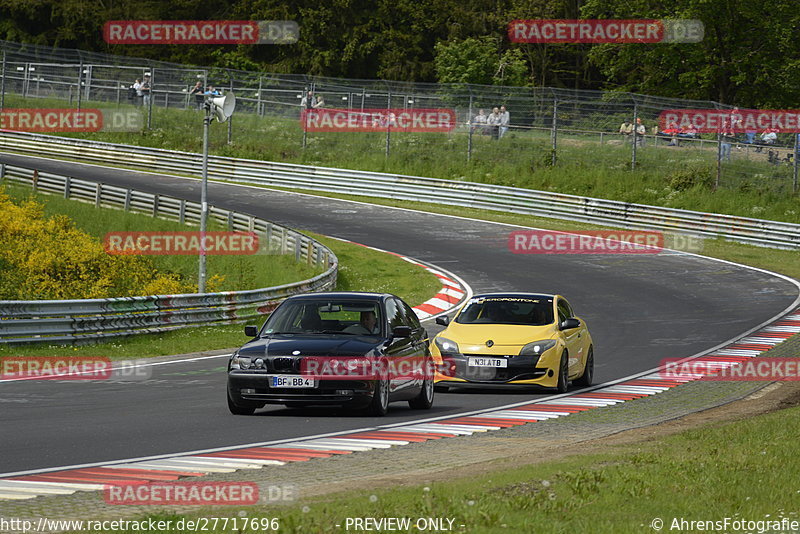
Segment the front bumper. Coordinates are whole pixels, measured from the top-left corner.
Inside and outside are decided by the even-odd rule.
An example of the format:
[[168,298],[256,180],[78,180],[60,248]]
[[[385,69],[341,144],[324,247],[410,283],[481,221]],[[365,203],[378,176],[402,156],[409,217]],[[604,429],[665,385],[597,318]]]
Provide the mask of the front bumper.
[[550,366],[548,352],[541,356],[502,356],[508,367],[478,367],[468,365],[470,356],[487,357],[499,357],[486,354],[462,354],[443,357],[439,357],[441,361],[434,379],[435,383],[460,384],[483,384],[487,385],[508,384],[522,384],[539,385],[545,387],[554,387],[557,383],[557,367]]
[[272,388],[267,374],[255,371],[232,370],[228,372],[228,392],[232,400],[238,404],[274,404],[301,403],[309,405],[333,405],[366,406],[371,400],[375,390],[375,381],[367,380],[331,380],[325,379],[317,380],[317,386],[313,388]]

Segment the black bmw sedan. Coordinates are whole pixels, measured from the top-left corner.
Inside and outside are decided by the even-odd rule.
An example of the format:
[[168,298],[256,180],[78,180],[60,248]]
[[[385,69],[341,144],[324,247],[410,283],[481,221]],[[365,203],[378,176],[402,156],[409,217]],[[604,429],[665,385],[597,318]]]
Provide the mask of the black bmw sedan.
[[253,338],[234,353],[228,363],[227,400],[230,411],[237,415],[248,415],[267,404],[283,404],[289,407],[317,405],[337,405],[367,410],[372,415],[381,416],[387,413],[389,401],[407,401],[412,409],[429,409],[433,402],[433,366],[428,336],[411,307],[399,298],[391,294],[331,292],[300,295],[288,298],[275,309],[260,330],[254,326],[245,326],[245,334]]

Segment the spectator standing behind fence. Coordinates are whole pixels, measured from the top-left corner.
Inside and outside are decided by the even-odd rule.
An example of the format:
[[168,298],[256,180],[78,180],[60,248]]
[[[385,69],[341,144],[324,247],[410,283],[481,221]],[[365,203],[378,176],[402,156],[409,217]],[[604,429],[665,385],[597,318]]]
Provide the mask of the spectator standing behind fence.
[[720,132],[720,159],[729,162],[730,160],[731,148],[731,144],[736,141],[736,136],[730,122],[727,118],[723,123]]
[[313,91],[308,91],[301,99],[300,105],[302,109],[312,109],[314,100],[314,95]]
[[479,109],[478,113],[473,119],[470,125],[471,127],[471,133],[477,132],[482,135],[487,135],[487,117],[483,109]]
[[132,105],[136,105],[138,103],[139,89],[141,82],[139,79],[136,79],[134,83],[129,87],[128,92],[128,100]]
[[149,75],[144,75],[140,88],[140,90],[142,97],[142,101],[144,106],[150,106],[151,90],[151,84]]
[[499,108],[494,107],[492,113],[488,116],[487,121],[487,125],[490,131],[492,139],[499,139],[499,131],[501,119]]
[[316,95],[311,104],[312,108],[317,109],[325,107],[325,103],[323,95]]
[[194,95],[195,104],[198,109],[202,109],[204,102],[204,94],[205,90],[201,81],[197,81],[195,85],[190,92],[190,96]]
[[627,143],[633,133],[634,128],[632,123],[626,120],[620,125],[619,132],[623,137],[623,143]]
[[217,96],[221,96],[221,95],[220,91],[216,89],[213,85],[209,85],[207,89],[203,95],[213,97]]
[[635,132],[636,142],[637,146],[642,147],[644,146],[646,132],[647,132],[645,125],[642,123],[641,118],[637,118],[636,121]]
[[501,106],[500,111],[499,139],[502,138],[509,129],[510,121],[510,113],[507,111],[505,106]]
[[135,104],[140,106],[142,96],[141,87],[142,83],[141,83],[140,79],[136,79],[134,83],[131,87],[135,96]]

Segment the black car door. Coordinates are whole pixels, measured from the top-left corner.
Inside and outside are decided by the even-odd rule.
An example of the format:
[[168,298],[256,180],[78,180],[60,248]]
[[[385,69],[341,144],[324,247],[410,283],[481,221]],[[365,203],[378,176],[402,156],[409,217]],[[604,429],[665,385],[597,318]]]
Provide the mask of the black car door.
[[431,366],[433,361],[429,358],[430,352],[428,335],[426,330],[421,324],[414,310],[406,303],[401,301],[404,307],[407,320],[412,329],[412,342],[414,349],[414,360],[417,372],[415,375],[415,385],[421,388],[427,373],[432,373],[432,368],[428,369],[424,366]]
[[385,353],[389,361],[390,381],[390,392],[400,392],[414,385],[413,374],[414,359],[416,348],[414,342],[413,329],[408,320],[403,302],[396,298],[392,297],[386,299],[386,315],[389,325],[389,336],[396,326],[407,326],[412,328],[412,336],[406,337],[395,337],[391,339]]

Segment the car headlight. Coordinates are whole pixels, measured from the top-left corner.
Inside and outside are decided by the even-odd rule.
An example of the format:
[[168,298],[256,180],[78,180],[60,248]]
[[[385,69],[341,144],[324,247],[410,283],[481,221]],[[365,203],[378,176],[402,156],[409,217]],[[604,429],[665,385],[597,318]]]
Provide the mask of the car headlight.
[[521,350],[519,354],[521,356],[539,356],[548,350],[554,347],[556,343],[556,340],[544,340],[536,341],[526,344]]
[[238,353],[235,353],[232,359],[230,369],[248,369],[251,364],[251,358],[239,356]]
[[453,341],[446,338],[438,337],[435,339],[435,343],[440,352],[442,356],[452,355],[456,355],[460,354],[460,350],[457,344]]

